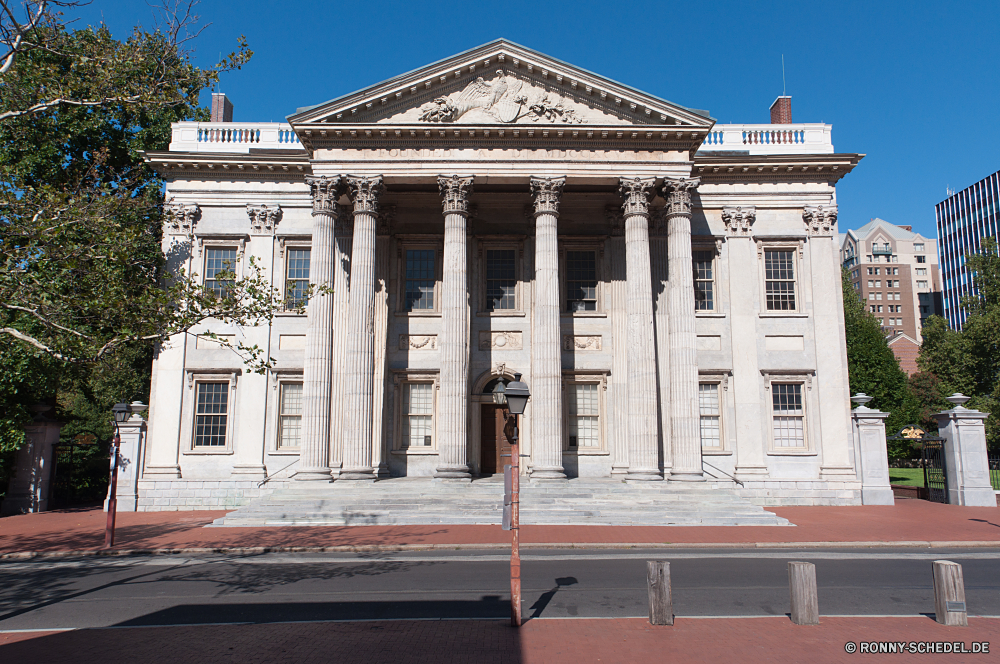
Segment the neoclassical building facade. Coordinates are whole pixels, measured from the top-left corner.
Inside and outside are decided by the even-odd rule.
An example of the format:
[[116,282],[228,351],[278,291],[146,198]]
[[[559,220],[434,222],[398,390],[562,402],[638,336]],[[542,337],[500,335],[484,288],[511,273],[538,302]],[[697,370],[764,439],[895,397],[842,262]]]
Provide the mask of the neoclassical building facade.
[[[283,124],[230,122],[231,106],[220,94],[212,123],[178,123],[169,150],[145,155],[166,180],[167,213],[162,246],[172,266],[200,276],[208,288],[225,288],[214,276],[227,264],[244,271],[252,258],[294,306],[309,283],[324,285],[303,308],[291,306],[268,327],[237,329],[214,323],[164,344],[155,359],[147,439],[141,461],[138,509],[184,509],[236,506],[281,487],[419,477],[461,482],[501,472],[510,447],[490,391],[519,372],[533,393],[520,430],[524,472],[531,480],[556,482],[588,477],[664,484],[721,481],[759,503],[858,503],[860,491],[850,420],[837,228],[836,184],[863,156],[834,152],[828,124],[791,124],[789,98],[775,101],[779,124],[717,125],[707,112],[684,108],[501,40],[326,103],[300,109]],[[234,353],[203,335],[207,332],[260,347],[275,361],[266,376],[248,372]]]

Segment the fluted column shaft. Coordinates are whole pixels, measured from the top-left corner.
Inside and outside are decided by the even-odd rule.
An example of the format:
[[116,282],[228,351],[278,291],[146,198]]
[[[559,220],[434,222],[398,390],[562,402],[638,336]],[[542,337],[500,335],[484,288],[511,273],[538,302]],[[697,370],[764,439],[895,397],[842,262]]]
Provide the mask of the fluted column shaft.
[[626,480],[662,480],[662,475],[659,469],[656,379],[653,308],[648,224],[648,201],[653,189],[654,179],[623,179],[620,184],[620,192],[625,198],[623,209],[625,228],[627,306],[627,345],[629,469]]
[[[320,291],[311,296],[308,305],[308,326],[303,371],[303,406],[300,466],[294,478],[301,481],[329,481],[331,477],[328,465],[333,351],[332,343],[334,299],[329,293]],[[339,178],[324,177],[306,179],[311,189],[313,200],[313,229],[310,260],[310,283],[327,287],[333,284],[333,271],[335,232],[336,202],[341,186]]]
[[378,198],[384,188],[380,177],[348,177],[349,193],[354,204],[354,230],[352,248],[350,301],[345,377],[347,397],[347,409],[344,415],[345,430],[343,464],[340,480],[375,480],[375,474],[372,465],[372,433],[374,348],[375,250]]
[[566,479],[562,463],[563,432],[562,411],[562,365],[561,361],[557,226],[559,201],[566,178],[531,178],[530,183],[534,200],[535,232],[535,299],[534,303],[531,356],[532,362],[532,439],[532,478],[547,479]]
[[668,250],[665,229],[658,227],[650,240],[650,247],[654,312],[654,324],[656,355],[660,449],[662,453],[662,466],[665,477],[670,474],[672,467],[671,420],[669,335]]
[[468,315],[467,237],[468,197],[472,194],[473,178],[439,177],[438,182],[442,197],[445,225],[443,263],[442,302],[442,328],[439,342],[440,352],[440,393],[438,429],[438,447],[439,459],[435,477],[445,479],[463,479],[470,478],[467,456],[468,389],[470,326]]
[[704,479],[702,467],[698,394],[698,378],[692,250],[691,241],[691,192],[699,183],[698,179],[686,180],[667,180],[663,187],[663,194],[667,204],[666,211],[668,231],[669,311],[670,374],[671,378],[671,419],[673,454],[673,465],[670,480],[699,481]]
[[334,297],[333,348],[333,383],[331,396],[330,449],[329,462],[332,474],[338,476],[342,467],[344,439],[344,416],[346,395],[345,384],[345,374],[348,325],[351,245],[353,241],[353,211],[341,208],[337,216],[333,277],[335,285]]

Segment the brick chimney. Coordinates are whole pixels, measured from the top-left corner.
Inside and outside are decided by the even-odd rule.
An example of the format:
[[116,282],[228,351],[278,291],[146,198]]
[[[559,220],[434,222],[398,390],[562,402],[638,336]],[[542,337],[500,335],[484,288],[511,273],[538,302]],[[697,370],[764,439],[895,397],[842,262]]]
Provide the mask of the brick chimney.
[[233,106],[231,102],[224,93],[212,93],[211,122],[232,122],[233,110]]
[[791,103],[791,96],[779,96],[773,103],[770,108],[771,124],[792,124]]

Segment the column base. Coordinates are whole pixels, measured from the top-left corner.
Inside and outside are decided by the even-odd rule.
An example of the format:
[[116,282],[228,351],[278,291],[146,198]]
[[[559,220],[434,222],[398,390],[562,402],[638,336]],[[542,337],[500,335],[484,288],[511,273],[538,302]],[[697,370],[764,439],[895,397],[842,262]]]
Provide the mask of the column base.
[[660,481],[664,480],[663,476],[657,471],[645,471],[639,470],[637,471],[631,471],[625,476],[624,481],[629,482],[639,482]]
[[884,487],[862,487],[861,493],[862,505],[894,505],[894,495],[890,486]]
[[670,476],[670,481],[685,482],[702,482],[706,479],[703,472],[685,472],[673,471]]
[[540,468],[536,467],[531,470],[530,477],[531,479],[554,480],[563,480],[568,479],[562,467],[548,468]]
[[235,465],[231,471],[231,475],[240,477],[242,479],[264,479],[266,476],[266,468],[261,464],[248,464],[244,465]]
[[436,479],[458,479],[462,480],[466,479],[471,480],[471,474],[467,466],[463,466],[450,466],[438,467],[433,477]]
[[857,479],[857,472],[852,466],[822,466],[820,469],[820,475],[821,479],[826,479],[846,481]]
[[612,477],[619,476],[623,476],[627,474],[628,470],[627,466],[613,466],[611,472]]
[[332,479],[329,468],[304,468],[296,472],[292,479],[298,481],[329,482],[333,480]]
[[145,479],[182,479],[181,470],[178,464],[169,466],[147,466],[141,475]]
[[436,475],[432,477],[432,482],[439,483],[471,483],[472,480],[471,475],[462,477],[460,476],[442,476]]
[[347,480],[352,481],[373,482],[377,479],[374,468],[355,468],[353,469],[343,469],[337,479],[339,481]]

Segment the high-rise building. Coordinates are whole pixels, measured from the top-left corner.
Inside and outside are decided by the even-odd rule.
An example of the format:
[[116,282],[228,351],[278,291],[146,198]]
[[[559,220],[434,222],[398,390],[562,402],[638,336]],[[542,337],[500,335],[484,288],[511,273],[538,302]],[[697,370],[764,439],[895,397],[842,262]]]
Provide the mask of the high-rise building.
[[961,330],[967,314],[961,307],[961,297],[977,293],[975,285],[965,266],[965,255],[979,252],[983,238],[996,236],[998,225],[998,200],[1000,196],[1000,170],[961,191],[954,193],[935,206],[942,278],[944,315],[953,329]]
[[941,283],[938,269],[937,242],[912,231],[912,226],[899,226],[877,218],[855,230],[849,230],[841,236],[841,256],[844,267],[850,271],[851,283],[874,315],[879,318],[902,368],[909,373],[917,372],[916,351],[922,339],[921,332],[927,317],[933,314],[941,314]]

